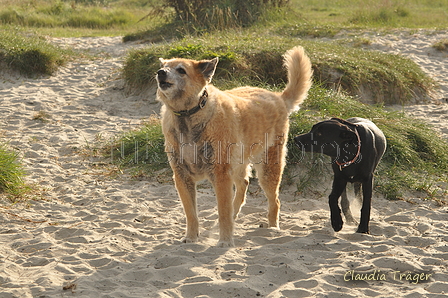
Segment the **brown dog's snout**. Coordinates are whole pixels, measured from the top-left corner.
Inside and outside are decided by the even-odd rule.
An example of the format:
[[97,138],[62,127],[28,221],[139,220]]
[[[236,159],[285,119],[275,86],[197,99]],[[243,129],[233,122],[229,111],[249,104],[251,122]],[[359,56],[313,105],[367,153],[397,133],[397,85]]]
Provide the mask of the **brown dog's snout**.
[[165,70],[161,69],[157,71],[157,75],[159,79],[165,79],[167,75],[167,72]]

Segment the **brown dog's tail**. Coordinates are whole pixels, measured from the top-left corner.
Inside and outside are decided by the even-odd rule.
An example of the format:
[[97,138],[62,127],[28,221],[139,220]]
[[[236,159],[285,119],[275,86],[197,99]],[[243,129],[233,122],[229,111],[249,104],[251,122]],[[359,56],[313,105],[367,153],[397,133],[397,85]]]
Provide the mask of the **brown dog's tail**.
[[311,62],[309,58],[305,53],[303,48],[301,46],[297,46],[286,52],[284,56],[284,64],[288,72],[288,82],[284,90],[281,95],[282,99],[284,100],[289,111],[293,111],[305,99],[312,84],[312,80],[311,79],[312,75]]

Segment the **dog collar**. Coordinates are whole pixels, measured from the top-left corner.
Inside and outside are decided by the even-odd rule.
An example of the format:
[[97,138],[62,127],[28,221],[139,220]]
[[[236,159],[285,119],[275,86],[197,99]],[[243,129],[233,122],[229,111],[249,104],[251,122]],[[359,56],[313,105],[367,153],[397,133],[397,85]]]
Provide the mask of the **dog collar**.
[[189,110],[173,111],[174,114],[179,117],[187,117],[192,115],[196,113],[203,108],[206,104],[208,96],[208,93],[206,89],[204,89],[204,91],[200,98],[199,104],[193,108]]
[[342,169],[347,167],[354,163],[358,158],[360,154],[361,142],[359,134],[357,131],[356,127],[355,129],[355,135],[356,133],[358,143],[357,147],[357,152],[355,156],[352,160],[349,161],[344,163],[340,163],[339,161],[336,161],[336,163],[339,167],[340,171],[342,171]]

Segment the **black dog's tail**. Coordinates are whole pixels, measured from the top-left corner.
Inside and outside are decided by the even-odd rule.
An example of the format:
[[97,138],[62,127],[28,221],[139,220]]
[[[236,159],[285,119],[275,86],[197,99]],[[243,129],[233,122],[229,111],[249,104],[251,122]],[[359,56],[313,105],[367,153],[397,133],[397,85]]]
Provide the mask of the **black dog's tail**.
[[297,46],[286,52],[284,56],[284,64],[288,72],[288,82],[281,96],[285,103],[289,111],[292,111],[298,107],[303,101],[305,99],[312,84],[311,78],[312,76],[311,62],[309,58],[305,53],[303,47]]

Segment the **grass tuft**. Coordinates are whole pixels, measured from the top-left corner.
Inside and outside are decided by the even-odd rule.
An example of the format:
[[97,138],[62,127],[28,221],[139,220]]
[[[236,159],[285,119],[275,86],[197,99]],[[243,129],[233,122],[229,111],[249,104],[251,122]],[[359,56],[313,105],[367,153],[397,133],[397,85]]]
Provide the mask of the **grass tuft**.
[[134,24],[139,20],[130,11],[120,8],[109,8],[92,3],[82,3],[85,5],[80,5],[72,4],[60,1],[51,1],[51,2],[37,6],[32,9],[29,7],[20,7],[14,6],[0,10],[0,24],[13,25],[18,25],[26,27],[67,27],[97,29],[105,29],[117,27],[121,27],[127,25]]
[[263,86],[268,85],[275,88],[280,88],[285,84],[286,74],[282,64],[282,56],[286,50],[298,44],[304,46],[310,56],[313,66],[315,78],[329,88],[336,90],[342,90],[367,102],[392,104],[397,103],[401,104],[415,100],[425,100],[429,98],[428,94],[434,87],[435,83],[411,60],[401,56],[339,45],[333,42],[323,42],[307,40],[293,40],[281,37],[262,37],[254,33],[236,31],[225,33],[221,32],[206,35],[201,38],[200,43],[192,37],[168,44],[153,45],[149,48],[131,52],[125,63],[124,70],[124,77],[128,84],[135,88],[141,88],[154,82],[152,78],[159,67],[159,57],[167,58],[180,57],[195,59],[206,59],[214,57],[220,57],[217,72],[214,78],[214,83],[219,87],[229,87],[229,81],[236,82],[235,86],[242,85]]
[[102,149],[103,154],[111,158],[111,161],[121,167],[132,166],[133,168],[133,174],[143,172],[147,174],[152,174],[156,171],[164,168],[169,167],[166,153],[164,147],[164,138],[162,132],[160,120],[152,116],[147,122],[142,125],[139,129],[127,132],[115,139]]
[[448,51],[448,38],[446,38],[441,40],[440,40],[433,44],[433,47],[439,51]]
[[10,196],[19,196],[25,192],[27,188],[23,180],[25,173],[23,166],[20,162],[19,158],[17,153],[11,150],[4,144],[0,144],[0,193],[5,193]]
[[54,72],[69,59],[70,51],[64,50],[47,42],[45,39],[32,34],[26,33],[17,29],[9,28],[9,30],[0,30],[0,62],[21,73],[30,76],[44,74],[50,75]]

